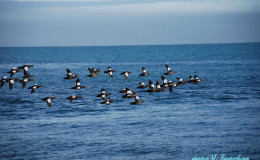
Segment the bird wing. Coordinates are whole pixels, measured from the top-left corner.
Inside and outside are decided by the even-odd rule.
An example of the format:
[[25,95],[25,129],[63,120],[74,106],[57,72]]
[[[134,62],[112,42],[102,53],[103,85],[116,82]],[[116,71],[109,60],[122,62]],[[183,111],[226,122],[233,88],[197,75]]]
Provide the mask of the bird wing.
[[76,87],[79,83],[80,85],[80,81],[79,77],[76,81]]
[[114,72],[110,71],[108,73],[111,78],[113,78],[113,73]]
[[51,101],[47,101],[48,108],[49,107],[51,107]]
[[45,101],[50,97],[47,97],[40,100]]
[[129,80],[129,78],[126,74],[125,76],[126,80]]
[[11,83],[9,83],[9,89],[12,90],[13,88],[13,84]]
[[3,82],[2,80],[0,88],[5,84],[4,80]]
[[24,70],[24,75],[25,77],[29,75],[31,75],[27,72],[29,71]]
[[94,71],[92,69],[88,67],[88,69],[91,73],[92,72]]
[[149,82],[150,85],[153,84],[153,83],[150,79]]
[[173,86],[174,85],[170,86],[169,91],[170,89],[171,94],[173,90]]
[[10,76],[11,78],[14,74],[12,71],[10,74]]
[[27,83],[28,82],[24,82],[23,80],[23,88],[25,88],[25,87]]
[[165,65],[168,72],[170,71],[170,68],[167,64]]
[[43,87],[44,86],[40,85],[38,86],[36,87],[39,88]]
[[28,79],[28,82],[33,81],[35,80],[33,79]]
[[145,73],[146,73],[145,67],[142,67],[142,72]]
[[25,65],[18,67],[18,69],[23,69]]
[[160,88],[160,85],[158,79],[156,82],[156,87],[159,88]]
[[34,65],[28,65],[28,68],[34,67]]
[[72,75],[72,72],[67,68],[66,70],[68,75]]

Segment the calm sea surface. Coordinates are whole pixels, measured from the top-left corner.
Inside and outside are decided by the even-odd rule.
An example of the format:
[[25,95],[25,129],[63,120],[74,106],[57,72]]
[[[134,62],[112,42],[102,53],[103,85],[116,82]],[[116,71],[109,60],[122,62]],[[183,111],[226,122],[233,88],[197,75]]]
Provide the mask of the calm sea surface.
[[[27,87],[23,89],[21,83],[15,82],[13,90],[9,90],[7,83],[0,90],[0,159],[24,159],[28,160],[43,159],[93,159],[102,160],[106,159],[127,160],[143,159],[190,160],[195,156],[200,157],[210,157],[216,153],[219,160],[222,153],[227,157],[248,157],[255,160],[260,160],[260,43],[247,43],[244,44],[176,45],[152,46],[122,46],[100,47],[48,47],[0,48],[0,77],[9,76],[7,72],[13,67],[17,67],[27,64],[35,65],[28,70],[34,77],[35,81],[27,83]],[[175,87],[172,94],[168,91],[157,93],[148,93],[143,89],[137,89],[138,83],[159,80],[162,84],[161,75],[166,72],[165,63],[178,73],[166,76],[167,80],[176,81],[177,76],[187,80],[189,75],[194,75],[207,80],[197,84],[187,84]],[[127,87],[137,92],[141,100],[146,100],[146,102],[135,106],[129,104],[135,99],[123,99],[119,91]],[[75,80],[64,80],[66,73],[66,68],[79,75],[81,82],[86,88],[79,90],[69,89],[75,85]],[[102,88],[112,94],[110,98],[116,101],[108,105],[99,104],[102,100],[96,97]],[[102,69],[101,75],[93,78],[88,77],[88,66]],[[48,96],[57,96],[50,109],[41,99]],[[103,73],[109,65],[115,70],[113,79]],[[32,95],[27,88],[36,83],[45,87],[37,89]],[[73,94],[80,95],[84,98],[76,100],[71,103],[65,98]],[[145,77],[138,76],[143,66],[152,74]],[[131,71],[128,82],[120,73],[124,71]],[[13,76],[20,79],[24,74],[20,72]]]

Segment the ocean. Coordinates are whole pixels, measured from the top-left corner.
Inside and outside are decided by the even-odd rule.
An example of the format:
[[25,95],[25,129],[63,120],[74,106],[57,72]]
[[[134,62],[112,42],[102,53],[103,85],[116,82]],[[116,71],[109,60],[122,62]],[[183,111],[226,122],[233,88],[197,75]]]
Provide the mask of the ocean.
[[[120,46],[72,47],[0,47],[0,77],[9,76],[8,72],[12,68],[27,64],[35,66],[28,70],[36,81],[28,82],[24,89],[20,82],[15,82],[11,91],[6,83],[0,90],[0,160],[24,159],[28,160],[43,159],[51,159],[136,160],[152,159],[157,160],[188,160],[211,157],[216,154],[216,159],[220,159],[233,157],[254,160],[260,159],[260,43],[242,43],[238,44],[213,44],[177,45]],[[168,89],[162,92],[150,93],[138,88],[140,82],[147,83],[150,79],[154,83],[158,80],[162,84],[161,76],[166,72],[165,64],[178,73],[163,76],[169,81],[177,81],[177,77],[187,81],[189,76],[197,75],[206,81],[195,84],[188,83],[174,88],[172,94]],[[127,87],[136,92],[144,103],[137,105],[129,105],[134,99],[124,99],[119,91]],[[73,74],[79,74],[80,82],[85,88],[78,90],[69,89],[75,85],[76,79],[65,80],[66,68],[70,69]],[[95,96],[99,94],[101,89],[105,89],[107,93],[111,93],[111,98],[115,101],[109,105],[99,104],[103,101]],[[88,67],[101,69],[100,75],[96,77],[88,77],[89,73]],[[49,108],[41,99],[49,96],[57,97]],[[116,71],[112,79],[104,71],[110,66]],[[28,88],[34,84],[44,85],[32,94]],[[79,95],[84,98],[74,100],[71,104],[67,98],[73,94]],[[143,66],[151,75],[140,77]],[[130,70],[128,81],[119,73]],[[17,73],[12,77],[20,79],[23,77],[23,71]]]

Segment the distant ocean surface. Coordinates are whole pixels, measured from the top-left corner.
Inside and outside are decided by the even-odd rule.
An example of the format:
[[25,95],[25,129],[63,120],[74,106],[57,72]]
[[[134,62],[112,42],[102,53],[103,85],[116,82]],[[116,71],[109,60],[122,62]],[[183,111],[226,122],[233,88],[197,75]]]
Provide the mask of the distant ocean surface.
[[[28,70],[34,77],[35,81],[27,83],[27,87],[23,89],[21,83],[15,82],[13,90],[9,90],[7,83],[0,90],[0,160],[23,159],[29,160],[42,159],[57,159],[130,160],[158,159],[171,160],[190,160],[195,157],[210,157],[216,154],[219,160],[222,153],[227,157],[248,157],[252,160],[260,160],[260,43],[246,43],[242,44],[212,44],[190,45],[120,46],[95,47],[0,47],[0,77],[9,76],[8,71],[12,68],[28,64],[36,66]],[[185,84],[174,88],[172,94],[168,90],[157,93],[148,93],[143,89],[138,89],[139,81],[148,84],[149,79],[155,83],[158,79],[162,84],[161,75],[166,72],[165,63],[178,73],[164,76],[169,80],[176,81],[177,77],[188,80],[189,75],[196,75],[206,80],[197,84]],[[122,93],[118,92],[127,87],[137,92],[141,100],[147,101],[139,105],[129,105],[134,99],[121,99]],[[72,90],[76,80],[64,80],[68,67],[74,74],[78,73],[81,82],[86,88],[79,90]],[[111,98],[116,101],[109,105],[99,104],[103,101],[96,96],[103,87],[108,93],[112,93]],[[93,78],[88,77],[89,73],[88,67],[102,69],[101,75]],[[41,99],[48,96],[58,97],[52,103],[52,107],[48,107]],[[45,87],[37,89],[32,95],[27,88],[36,83]],[[113,79],[103,72],[110,66],[116,71]],[[144,77],[138,76],[143,66],[152,74]],[[80,95],[84,97],[69,103],[68,97],[74,94]],[[120,73],[124,71],[131,71],[128,82]],[[23,72],[18,72],[13,77],[22,79]]]

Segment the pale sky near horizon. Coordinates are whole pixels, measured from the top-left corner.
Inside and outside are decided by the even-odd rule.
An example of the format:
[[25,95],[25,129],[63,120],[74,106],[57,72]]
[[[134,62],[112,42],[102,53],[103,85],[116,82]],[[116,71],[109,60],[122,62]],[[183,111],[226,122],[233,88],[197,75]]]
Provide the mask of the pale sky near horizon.
[[187,44],[210,43],[229,43],[252,42],[260,42],[260,0],[0,0],[0,47],[7,46],[95,46],[118,45],[145,45],[168,44]]

